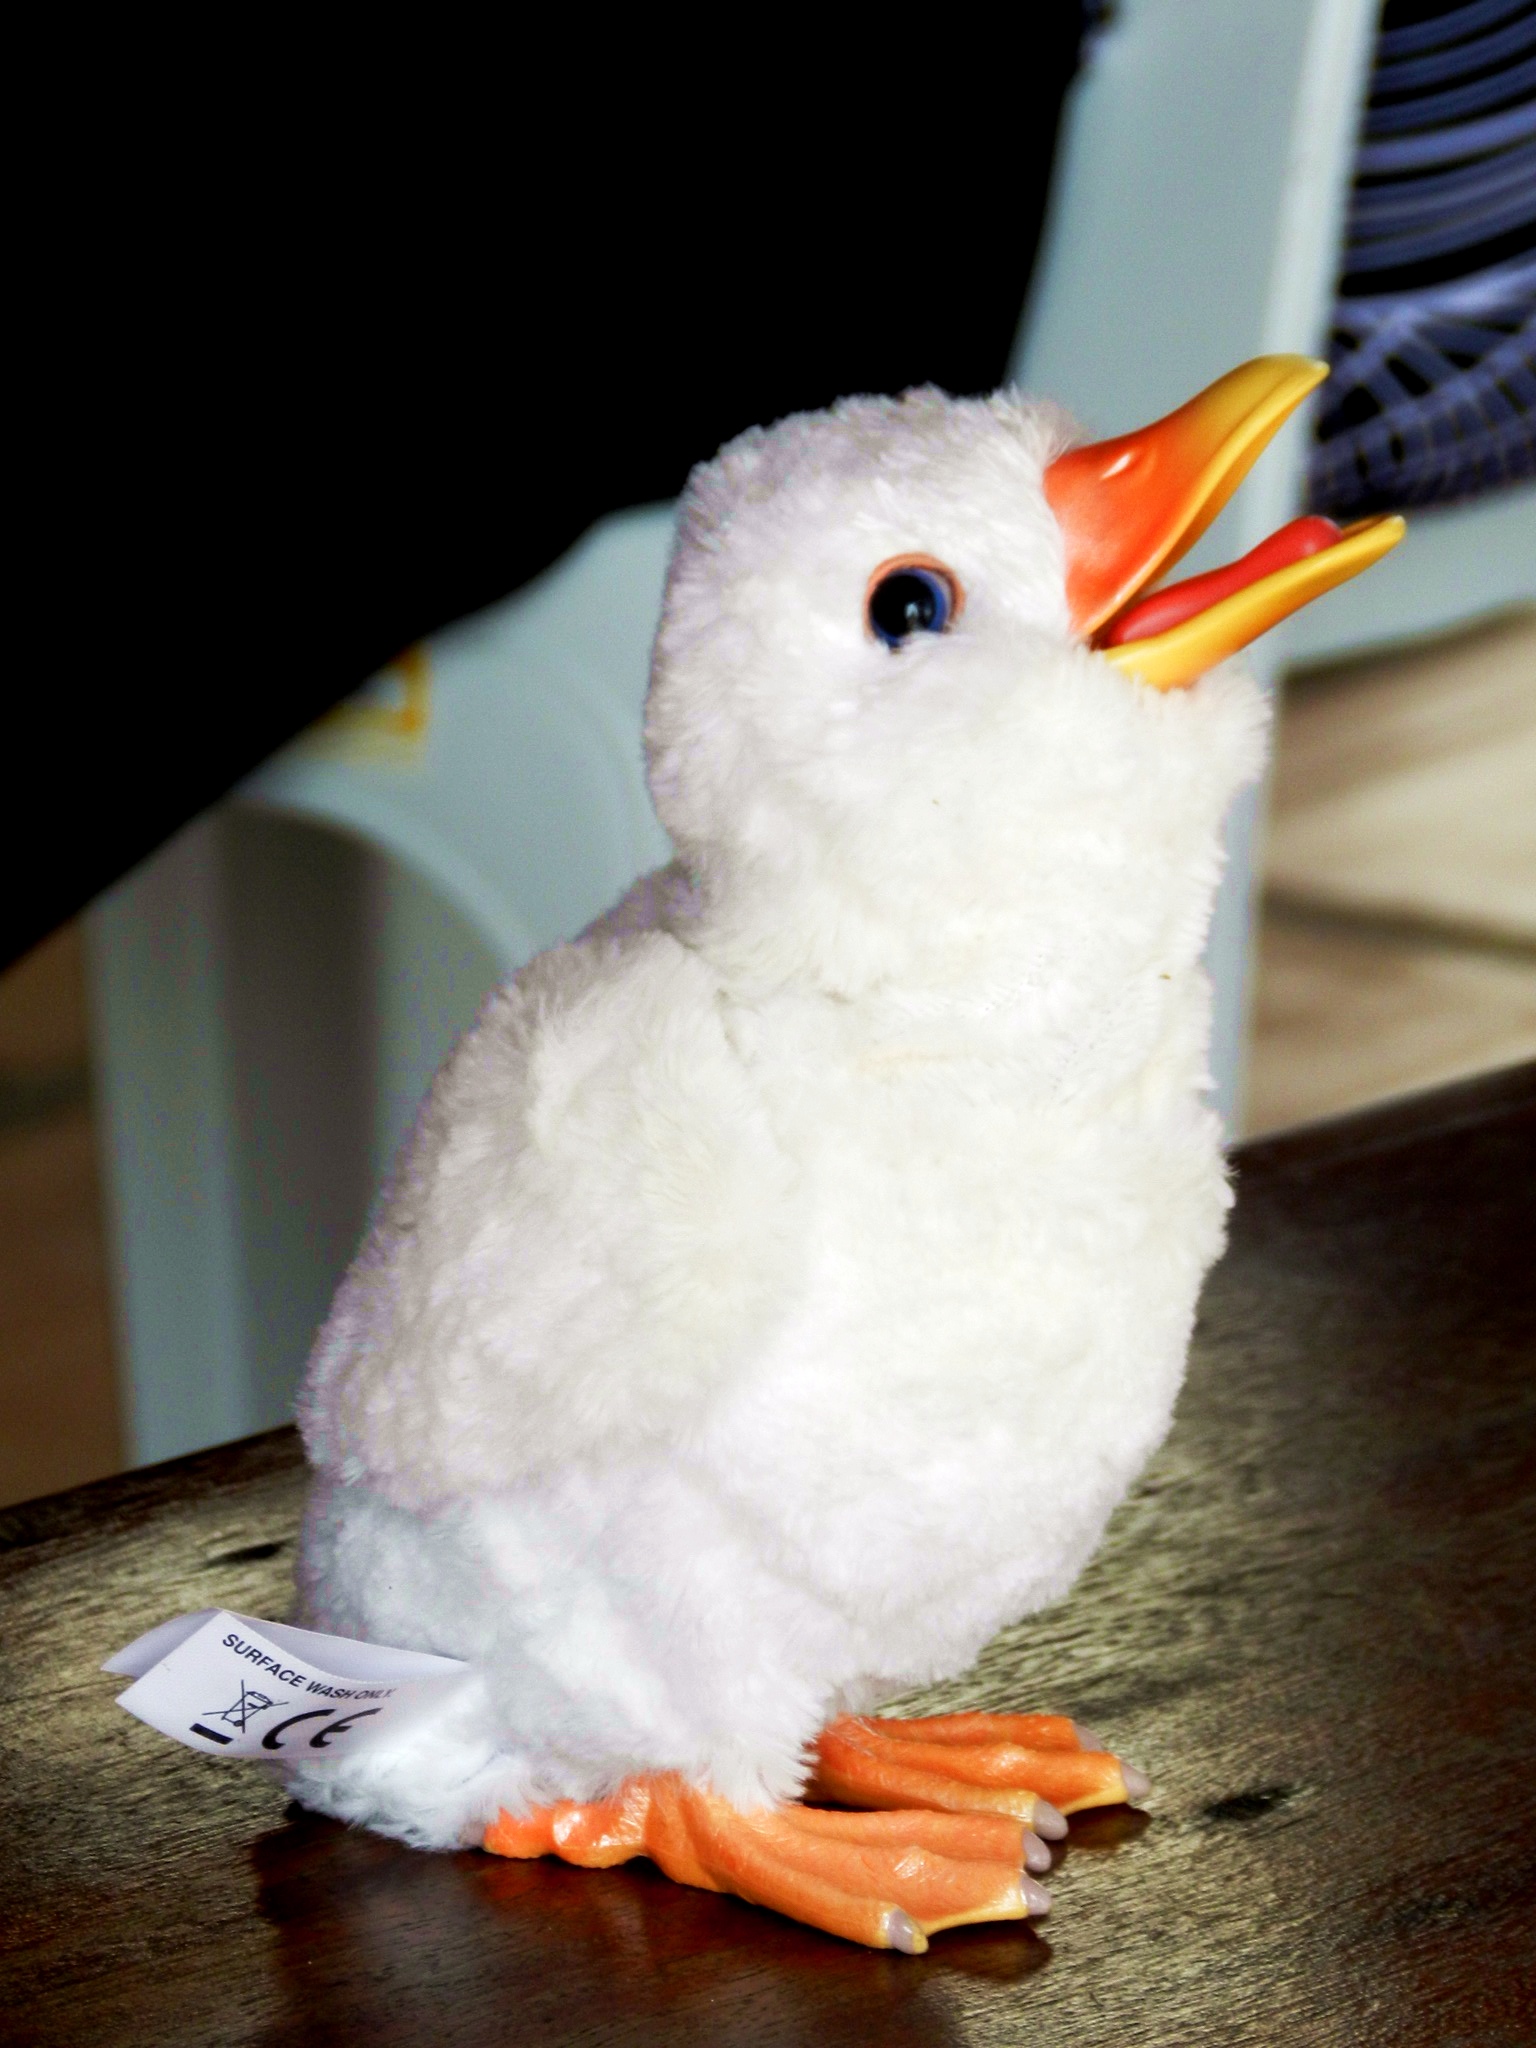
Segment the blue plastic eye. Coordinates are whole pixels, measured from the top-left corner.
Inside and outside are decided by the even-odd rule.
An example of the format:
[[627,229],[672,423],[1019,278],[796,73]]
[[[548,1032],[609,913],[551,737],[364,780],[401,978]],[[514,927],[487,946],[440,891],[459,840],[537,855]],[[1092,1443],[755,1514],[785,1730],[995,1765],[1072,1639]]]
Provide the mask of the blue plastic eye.
[[873,584],[866,603],[869,626],[878,639],[894,651],[917,632],[943,633],[956,611],[955,585],[941,569],[907,563],[895,566]]

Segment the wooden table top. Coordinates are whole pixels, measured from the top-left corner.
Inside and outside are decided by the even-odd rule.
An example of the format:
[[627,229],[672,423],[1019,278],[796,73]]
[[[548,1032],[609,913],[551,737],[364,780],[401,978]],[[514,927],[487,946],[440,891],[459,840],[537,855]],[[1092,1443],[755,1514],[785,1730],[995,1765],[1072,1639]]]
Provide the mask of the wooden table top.
[[276,1618],[285,1612],[303,1473],[293,1433],[279,1432],[0,1513],[4,1632],[0,1737],[5,1742],[0,2035],[35,2044],[439,2043],[1000,2044],[1384,2044],[1494,2047],[1536,2034],[1536,1066],[1245,1149],[1231,1249],[1207,1287],[1189,1382],[1171,1438],[1062,1607],[998,1638],[971,1675],[924,1697],[937,1704],[1053,1707],[1080,1714],[1155,1776],[1147,1816],[1117,1810],[1074,1822],[1048,1923],[944,1934],[924,1959],[858,1950],[735,1901],[670,1886],[647,1863],[605,1873],[410,1850],[292,1810],[255,1766],[197,1758],[122,1714],[98,1663],[145,1627],[176,1612],[217,1603]]

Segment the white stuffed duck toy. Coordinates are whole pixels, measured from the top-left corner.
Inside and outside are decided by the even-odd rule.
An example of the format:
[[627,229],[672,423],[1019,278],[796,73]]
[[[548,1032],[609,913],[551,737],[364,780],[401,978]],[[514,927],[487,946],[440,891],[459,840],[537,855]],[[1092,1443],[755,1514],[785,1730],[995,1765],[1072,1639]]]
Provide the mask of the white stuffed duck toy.
[[732,1892],[858,1942],[919,1952],[938,1928],[1044,1912],[1040,1873],[1071,1811],[1141,1796],[1147,1780],[1060,1715],[877,1719],[881,1700],[964,1669],[997,1628],[1064,1595],[1171,1421],[1201,1280],[1221,1247],[1229,1193],[1206,1077],[1209,988],[1200,964],[1229,800],[1260,768],[1265,711],[1254,681],[1222,658],[1392,545],[1402,523],[1298,520],[1240,564],[1144,595],[1206,526],[1323,366],[1277,356],[1246,365],[1149,430],[1078,448],[1058,411],[1017,397],[860,399],[741,436],[689,482],[656,647],[646,730],[652,792],[679,856],[579,939],[541,955],[492,996],[434,1085],[374,1226],[317,1341],[300,1410],[315,1477],[300,1561],[301,1620],[316,1628],[468,1659],[474,1674],[439,1711],[365,1750],[289,1773],[299,1801],[414,1844],[607,1864],[645,1853],[677,1881]]

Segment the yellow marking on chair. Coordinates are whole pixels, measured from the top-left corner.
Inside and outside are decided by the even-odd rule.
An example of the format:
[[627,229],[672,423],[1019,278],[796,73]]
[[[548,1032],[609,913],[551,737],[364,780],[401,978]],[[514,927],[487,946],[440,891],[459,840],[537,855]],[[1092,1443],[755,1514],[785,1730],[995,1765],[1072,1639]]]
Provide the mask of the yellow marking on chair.
[[330,755],[340,754],[353,761],[404,764],[421,759],[431,723],[432,676],[430,655],[425,643],[418,643],[402,653],[364,687],[320,720],[303,736],[303,744]]

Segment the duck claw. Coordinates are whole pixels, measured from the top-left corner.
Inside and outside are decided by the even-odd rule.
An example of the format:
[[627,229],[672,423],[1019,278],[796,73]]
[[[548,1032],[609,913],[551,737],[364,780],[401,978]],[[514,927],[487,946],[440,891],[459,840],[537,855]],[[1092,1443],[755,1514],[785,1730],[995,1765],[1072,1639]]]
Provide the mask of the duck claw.
[[828,1725],[816,1742],[810,1794],[860,1808],[921,1807],[947,1811],[993,1811],[1013,1814],[1049,1841],[1066,1834],[1065,1815],[1144,1797],[1151,1785],[1146,1776],[1105,1749],[1085,1747],[1084,1732],[1063,1716],[971,1713],[912,1719],[843,1716]]
[[603,1868],[645,1854],[676,1882],[736,1895],[863,1945],[921,1953],[934,1933],[953,1926],[1030,1917],[1049,1911],[1050,1896],[1026,1867],[1044,1847],[1016,1817],[995,1812],[885,1811],[833,1812],[799,1805],[750,1814],[671,1775],[633,1780],[607,1802],[563,1802],[523,1817],[501,1814],[485,1832],[485,1849],[518,1858],[552,1853],[570,1862]]

